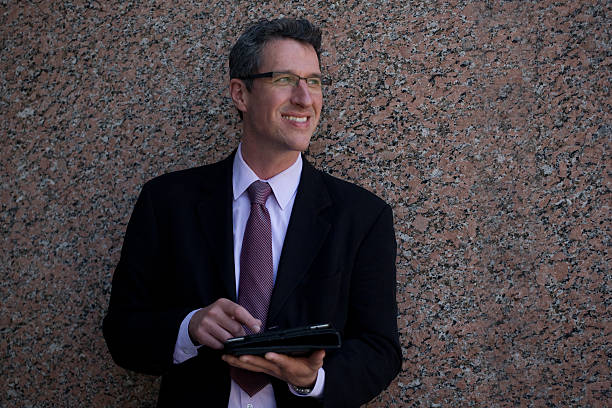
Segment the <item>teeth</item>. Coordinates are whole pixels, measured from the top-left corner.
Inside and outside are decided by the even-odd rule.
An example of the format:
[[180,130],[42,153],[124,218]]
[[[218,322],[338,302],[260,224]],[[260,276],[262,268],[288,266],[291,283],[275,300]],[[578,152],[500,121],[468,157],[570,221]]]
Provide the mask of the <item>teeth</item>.
[[297,122],[302,122],[300,123],[306,122],[307,118],[308,117],[299,117],[289,116],[283,115],[283,117],[289,120]]

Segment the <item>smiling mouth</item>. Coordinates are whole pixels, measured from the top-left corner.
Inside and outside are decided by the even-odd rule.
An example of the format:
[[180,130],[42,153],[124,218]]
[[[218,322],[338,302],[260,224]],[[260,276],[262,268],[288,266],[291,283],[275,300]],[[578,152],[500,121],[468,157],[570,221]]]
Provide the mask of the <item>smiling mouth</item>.
[[308,117],[299,117],[287,115],[282,115],[283,118],[288,120],[291,121],[299,123],[305,123],[308,119]]

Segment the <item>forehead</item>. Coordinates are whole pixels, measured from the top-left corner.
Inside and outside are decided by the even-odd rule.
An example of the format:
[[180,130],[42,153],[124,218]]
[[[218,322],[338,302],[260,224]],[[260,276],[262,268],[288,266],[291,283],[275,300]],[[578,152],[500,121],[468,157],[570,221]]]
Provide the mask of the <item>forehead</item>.
[[274,71],[291,72],[302,75],[315,74],[320,74],[319,61],[316,53],[312,45],[291,39],[274,39],[269,41],[264,45],[261,56],[259,71],[264,72]]

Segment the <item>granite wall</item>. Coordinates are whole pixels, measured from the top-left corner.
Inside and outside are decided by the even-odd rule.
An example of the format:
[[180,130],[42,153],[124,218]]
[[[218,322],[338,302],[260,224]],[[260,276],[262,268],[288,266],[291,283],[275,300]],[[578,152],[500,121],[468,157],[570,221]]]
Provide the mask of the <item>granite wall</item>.
[[226,91],[228,49],[246,24],[264,16],[307,16],[325,29],[323,66],[335,82],[326,92],[325,113],[307,157],[318,166],[379,194],[393,206],[396,219],[399,320],[405,358],[401,375],[370,407],[538,406],[612,406],[612,344],[610,255],[611,29],[612,2],[606,1],[351,1],[321,2],[175,1],[4,1],[0,1],[1,164],[0,406],[152,406],[159,380],[126,371],[113,364],[101,335],[101,321],[108,304],[112,271],[118,260],[123,234],[139,190],[145,181],[164,172],[217,161],[237,146],[240,124]]

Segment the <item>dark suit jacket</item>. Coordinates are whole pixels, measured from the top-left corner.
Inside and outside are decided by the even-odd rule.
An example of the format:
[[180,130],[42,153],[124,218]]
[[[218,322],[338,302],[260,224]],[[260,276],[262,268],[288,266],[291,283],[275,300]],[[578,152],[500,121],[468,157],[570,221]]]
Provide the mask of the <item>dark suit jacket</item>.
[[[232,156],[219,163],[167,174],[153,179],[144,185],[129,222],[119,263],[114,274],[109,309],[104,321],[104,335],[113,359],[121,366],[135,371],[163,376],[159,398],[159,406],[196,406],[227,407],[230,385],[228,366],[220,359],[221,352],[202,347],[198,356],[178,365],[173,365],[173,353],[180,323],[191,310],[206,306],[223,297],[236,301],[232,236]],[[267,320],[267,326],[285,328],[328,322],[341,331],[343,344],[340,350],[328,353],[324,362],[326,381],[322,401],[292,396],[285,383],[273,380],[278,407],[323,406],[337,407],[363,404],[384,390],[401,369],[401,354],[396,323],[395,278],[396,247],[391,208],[374,195],[363,189],[320,172],[305,161],[281,256]]]

